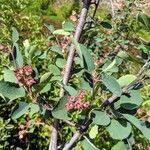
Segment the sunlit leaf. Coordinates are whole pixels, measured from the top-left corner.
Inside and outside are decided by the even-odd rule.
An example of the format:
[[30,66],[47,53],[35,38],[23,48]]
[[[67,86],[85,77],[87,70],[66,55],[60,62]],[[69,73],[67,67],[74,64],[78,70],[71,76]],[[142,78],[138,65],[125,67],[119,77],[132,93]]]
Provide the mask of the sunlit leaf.
[[123,114],[124,117],[136,127],[137,127],[148,140],[150,140],[150,124],[149,127],[144,124],[142,126],[142,124],[139,119],[138,119],[134,116],[127,114]]
[[131,90],[130,89],[129,94],[128,96],[124,95],[122,95],[118,101],[114,103],[114,107],[117,109],[121,107],[126,108],[124,109],[131,110],[137,108],[142,104],[142,98],[140,92],[137,90]]
[[12,38],[14,44],[15,43],[19,40],[19,34],[16,28],[14,27],[12,27],[12,32],[13,30],[12,34]]
[[49,49],[52,51],[58,54],[63,55],[63,54],[60,47],[58,45],[54,45]]
[[45,73],[45,74],[41,76],[40,80],[40,84],[42,82],[48,81],[51,77],[51,72],[49,72]]
[[125,142],[120,141],[115,145],[113,146],[111,150],[129,150],[125,147],[127,146],[123,143]]
[[84,150],[98,150],[95,146],[88,138],[84,137],[85,138],[82,142],[82,146]]
[[4,71],[4,81],[8,82],[17,83],[18,83],[18,82],[15,76],[14,71],[13,71],[9,69],[5,68]]
[[110,122],[110,118],[109,118],[107,114],[106,116],[106,113],[101,111],[95,110],[91,113],[94,113],[95,115],[93,119],[93,123],[98,124],[96,125],[100,125],[107,126]]
[[57,58],[56,63],[56,64],[59,68],[63,68],[64,66],[65,64],[66,66],[66,60],[62,58]]
[[114,95],[121,96],[122,92],[122,90],[120,86],[115,78],[106,74],[102,74],[102,81],[104,84]]
[[85,62],[85,68],[90,72],[92,72],[94,69],[95,68],[93,58],[90,53],[89,50],[90,49],[88,49],[83,45],[80,44],[80,48]]
[[128,75],[121,76],[117,81],[121,87],[128,85],[137,78],[135,77],[137,76],[130,74],[126,74]]
[[62,28],[66,31],[70,31],[69,32],[75,31],[75,27],[73,23],[69,22],[65,22],[62,24]]
[[29,112],[29,104],[28,104],[25,102],[20,102],[18,108],[14,111],[13,112],[11,118],[14,120],[18,119],[20,117],[25,114]]
[[89,133],[89,137],[92,139],[93,139],[97,136],[98,132],[98,126],[96,125],[94,125],[91,129]]
[[111,123],[107,128],[107,130],[112,138],[115,139],[122,140],[128,137],[130,134],[132,130],[131,131],[131,127],[130,123],[122,119],[123,120],[119,119],[121,120],[116,120],[112,119],[111,122]]
[[0,93],[5,97],[11,100],[12,100],[22,97],[26,96],[25,95],[25,91],[23,87],[16,87],[16,85],[13,85],[7,82],[5,82],[1,81],[0,84]]
[[76,96],[77,94],[77,90],[70,86],[68,86],[64,85],[64,89],[70,94],[68,95]]
[[70,32],[66,32],[66,31],[62,29],[57,29],[59,30],[55,30],[53,33],[53,34],[60,35],[70,35]]
[[67,120],[71,120],[70,119],[68,116],[67,110],[65,109],[65,105],[67,102],[67,98],[65,95],[64,98],[63,96],[55,107],[52,112],[53,117],[57,119]]

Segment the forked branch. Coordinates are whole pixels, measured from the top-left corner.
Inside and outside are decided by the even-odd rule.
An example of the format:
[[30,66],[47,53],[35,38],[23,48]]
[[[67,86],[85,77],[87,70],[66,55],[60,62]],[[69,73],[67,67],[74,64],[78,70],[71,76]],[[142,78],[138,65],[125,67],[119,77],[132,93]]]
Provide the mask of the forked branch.
[[[129,90],[131,88],[138,82],[140,81],[143,76],[143,75],[147,70],[148,68],[149,70],[150,64],[149,59],[148,61],[140,70],[137,74],[136,77],[137,75],[137,77],[133,82],[126,86],[122,89],[122,94],[125,93],[127,93]],[[78,130],[73,136],[70,141],[71,142],[67,143],[63,149],[64,150],[68,150],[72,147],[74,143],[76,143],[79,137],[81,137],[86,130]],[[102,108],[107,106],[114,102],[114,101],[120,97],[114,95],[112,96],[102,104]],[[88,118],[85,119],[87,120],[83,121],[87,123],[84,125],[84,129],[87,129],[91,122],[91,119],[90,118],[86,119]]]
[[[91,0],[84,0],[83,5],[83,7],[80,14],[79,22],[76,29],[74,37],[76,41],[79,41],[85,22],[89,7],[91,3]],[[75,48],[73,44],[72,44],[70,48],[67,60],[67,62],[64,75],[63,79],[63,83],[65,86],[68,82],[70,75],[71,68],[73,63],[75,52]],[[49,150],[57,150],[57,142],[58,126],[59,122],[60,121],[56,120],[55,119],[52,131],[52,135],[49,147]],[[64,90],[65,89],[61,88],[60,93],[60,97],[63,97],[64,95]]]

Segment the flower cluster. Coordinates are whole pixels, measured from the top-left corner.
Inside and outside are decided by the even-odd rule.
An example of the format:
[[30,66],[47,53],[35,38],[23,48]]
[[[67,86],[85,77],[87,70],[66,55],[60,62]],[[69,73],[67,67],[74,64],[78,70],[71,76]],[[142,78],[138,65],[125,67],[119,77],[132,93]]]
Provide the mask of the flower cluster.
[[101,59],[94,59],[94,64],[97,65],[102,65],[104,62],[103,58],[99,58]]
[[64,36],[61,43],[60,43],[63,54],[64,52],[65,54],[67,46],[71,44],[71,38],[68,36]]
[[68,101],[65,106],[66,109],[69,110],[74,109],[75,110],[80,109],[84,109],[89,107],[89,102],[84,102],[83,99],[85,96],[85,91],[82,91],[82,89],[77,97],[72,96],[68,96],[68,100],[67,98]]
[[76,22],[78,21],[78,15],[73,9],[71,16],[69,17],[71,21]]
[[0,45],[0,51],[1,49],[4,53],[9,54],[11,50],[7,45],[1,44]]
[[17,69],[16,71],[15,69],[15,75],[18,81],[19,82],[28,87],[31,87],[35,82],[36,84],[36,82],[32,76],[33,71],[32,66],[28,65],[26,65],[22,67]]
[[18,127],[19,131],[18,133],[19,139],[23,139],[27,134],[28,133],[28,129],[30,126],[30,121],[28,121],[24,124],[22,124]]
[[19,129],[21,130],[18,132],[19,139],[23,139],[24,137],[27,133],[26,127],[24,125],[20,125]]
[[67,65],[64,65],[61,72],[61,76],[63,77],[65,72],[66,66]]

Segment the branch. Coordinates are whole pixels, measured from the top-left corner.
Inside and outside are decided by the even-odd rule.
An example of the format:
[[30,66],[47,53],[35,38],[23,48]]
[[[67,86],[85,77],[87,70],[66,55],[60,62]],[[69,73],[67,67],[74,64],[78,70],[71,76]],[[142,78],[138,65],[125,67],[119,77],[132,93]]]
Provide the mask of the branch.
[[111,8],[111,13],[113,19],[115,16],[114,8],[113,1],[111,0],[109,0]]
[[[89,126],[91,122],[90,123],[91,119],[89,118],[87,118],[83,121],[86,122],[83,126],[83,128],[80,128],[73,136],[68,144],[67,143],[63,149],[64,150],[70,150],[68,149],[72,147],[72,146],[77,140],[81,135],[82,137],[83,132],[85,132],[88,127]],[[137,82],[142,75],[143,77],[143,73],[150,67],[149,60],[148,61],[140,70],[136,76],[138,77],[131,83],[127,86],[122,89],[123,92],[122,91],[122,95],[124,93],[127,93],[129,89],[133,87]],[[112,96],[102,104],[101,108],[105,107],[109,105],[117,99],[119,98],[118,96],[114,95]]]
[[58,127],[59,123],[58,125],[58,120],[54,120],[53,128],[52,129],[51,140],[49,146],[49,150],[57,150],[57,139],[58,131]]
[[[128,85],[123,88],[122,91],[122,95],[126,93],[128,93],[128,91],[136,85],[141,79],[146,70],[149,69],[150,65],[150,64],[149,60],[150,61],[149,59],[146,64],[145,62],[145,64],[140,70],[137,74],[136,76],[137,78]],[[117,99],[121,97],[120,95],[120,97],[115,95],[112,96],[104,102],[101,106],[101,108],[105,108],[106,107],[116,100]]]
[[[83,4],[83,8],[82,8],[79,20],[79,22],[76,29],[74,37],[77,41],[79,41],[85,22],[88,11],[91,1],[92,0],[85,0]],[[67,62],[64,75],[63,79],[63,83],[65,86],[68,82],[70,75],[71,68],[73,63],[75,52],[75,48],[73,44],[72,44],[70,48],[67,60]],[[59,124],[58,120],[55,120],[54,122],[54,126],[52,130],[52,134],[50,143],[49,150],[57,150],[57,140],[58,128],[58,124]],[[60,93],[60,97],[63,97],[64,95],[64,90],[65,89],[61,88]]]
[[79,131],[77,131],[73,136],[68,144],[67,143],[63,149],[64,150],[69,150],[72,146],[78,139],[80,136],[81,135]]

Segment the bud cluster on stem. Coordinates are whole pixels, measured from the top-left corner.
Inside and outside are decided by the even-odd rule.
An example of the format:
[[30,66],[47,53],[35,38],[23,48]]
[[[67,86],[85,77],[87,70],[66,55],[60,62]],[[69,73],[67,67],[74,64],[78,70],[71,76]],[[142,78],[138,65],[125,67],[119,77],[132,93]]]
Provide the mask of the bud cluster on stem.
[[81,90],[78,96],[74,97],[76,96],[68,96],[68,100],[67,98],[68,101],[65,106],[65,108],[68,110],[70,110],[75,109],[73,110],[85,109],[89,107],[89,102],[84,102],[83,100],[85,97],[85,93],[86,95],[85,91]]
[[24,86],[31,87],[35,82],[36,84],[36,82],[32,76],[33,72],[32,66],[28,65],[26,65],[22,67],[17,69],[16,71],[15,69],[15,75],[19,83],[23,84]]

